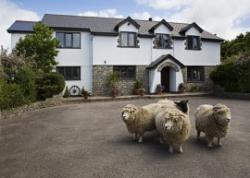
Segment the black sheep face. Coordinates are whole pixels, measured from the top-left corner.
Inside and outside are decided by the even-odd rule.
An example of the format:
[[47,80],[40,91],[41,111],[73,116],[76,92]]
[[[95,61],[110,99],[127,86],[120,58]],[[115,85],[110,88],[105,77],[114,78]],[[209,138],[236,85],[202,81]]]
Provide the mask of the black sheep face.
[[178,109],[182,111],[182,112],[187,114],[189,110],[189,108],[188,104],[189,100],[182,100],[180,101],[176,101],[175,103]]

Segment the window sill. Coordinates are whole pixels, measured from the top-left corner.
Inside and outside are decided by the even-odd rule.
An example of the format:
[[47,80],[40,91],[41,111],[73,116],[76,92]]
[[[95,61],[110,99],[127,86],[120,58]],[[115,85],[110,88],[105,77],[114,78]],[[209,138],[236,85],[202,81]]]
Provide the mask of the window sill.
[[118,45],[117,47],[122,48],[140,48],[140,46],[122,46]]
[[57,49],[83,49],[81,47],[77,48],[64,47],[57,47]]
[[187,83],[204,83],[206,81],[203,80],[201,81],[187,81]]
[[185,50],[190,50],[197,51],[201,51],[203,49],[199,48],[201,49],[193,49],[185,48]]
[[157,47],[153,47],[153,49],[164,49],[169,50],[174,48],[170,47],[172,48],[163,48]]

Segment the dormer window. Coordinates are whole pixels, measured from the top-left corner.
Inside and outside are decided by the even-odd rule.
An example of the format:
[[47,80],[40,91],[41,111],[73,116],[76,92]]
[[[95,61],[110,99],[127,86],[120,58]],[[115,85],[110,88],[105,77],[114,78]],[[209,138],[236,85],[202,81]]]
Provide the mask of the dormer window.
[[163,49],[171,49],[172,47],[172,43],[171,36],[168,34],[156,34],[154,42],[154,48]]
[[201,48],[201,44],[200,37],[198,36],[187,36],[186,47],[186,49],[193,50],[200,50]]
[[119,42],[119,46],[122,47],[137,47],[137,34],[134,32],[120,32]]

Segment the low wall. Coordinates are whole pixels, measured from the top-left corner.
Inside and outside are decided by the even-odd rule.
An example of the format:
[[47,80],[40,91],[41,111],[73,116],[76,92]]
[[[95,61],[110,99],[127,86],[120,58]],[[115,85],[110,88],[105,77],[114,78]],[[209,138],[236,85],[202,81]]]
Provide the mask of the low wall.
[[219,86],[215,85],[217,86],[214,86],[213,92],[215,96],[220,97],[226,98],[239,99],[243,99],[250,100],[250,93],[243,93],[229,92],[225,92],[224,89]]
[[63,97],[62,94],[58,94],[60,95],[56,95],[51,98],[47,98],[45,101],[40,101],[33,103],[29,105],[25,105],[20,107],[7,110],[4,110],[0,111],[0,119],[5,119],[12,118],[20,116],[24,113],[30,111],[32,111],[48,107],[57,106],[55,105],[60,105],[62,102]]

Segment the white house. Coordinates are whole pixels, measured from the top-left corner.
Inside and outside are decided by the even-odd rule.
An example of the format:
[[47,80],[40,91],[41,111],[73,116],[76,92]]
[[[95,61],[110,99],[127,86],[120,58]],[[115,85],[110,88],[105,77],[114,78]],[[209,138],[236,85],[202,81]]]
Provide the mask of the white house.
[[[119,87],[122,94],[131,94],[135,81],[137,80],[143,83],[145,89],[152,93],[156,91],[157,84],[164,86],[165,92],[178,92],[178,86],[182,83],[186,83],[190,91],[199,88],[206,90],[210,87],[209,73],[214,67],[220,63],[220,45],[223,40],[215,35],[204,30],[195,23],[188,24],[182,23],[168,22],[164,20],[159,21],[147,20],[138,20],[127,17],[127,19],[78,16],[45,14],[41,22],[55,30],[54,36],[61,42],[58,47],[59,53],[56,59],[58,63],[56,70],[64,75],[68,87],[72,89],[84,88],[96,95],[104,95],[108,94],[109,90],[107,86],[107,77],[114,71],[118,73],[120,77],[120,82]],[[24,21],[15,21],[8,30],[11,35],[11,40],[12,48],[14,48],[18,40],[28,34],[33,32],[33,26],[38,22]]]

